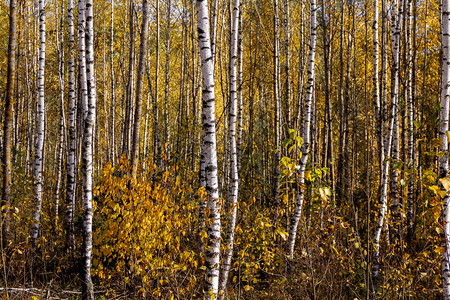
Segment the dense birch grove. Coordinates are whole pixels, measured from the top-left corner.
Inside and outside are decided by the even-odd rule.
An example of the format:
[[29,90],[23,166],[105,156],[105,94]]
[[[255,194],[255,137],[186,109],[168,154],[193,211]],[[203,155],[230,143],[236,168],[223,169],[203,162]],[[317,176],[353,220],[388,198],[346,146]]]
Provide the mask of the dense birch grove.
[[449,172],[450,104],[450,0],[194,0],[0,0],[0,79],[1,227],[0,292],[5,299],[70,298],[93,299],[142,298],[181,299],[450,299],[450,176]]

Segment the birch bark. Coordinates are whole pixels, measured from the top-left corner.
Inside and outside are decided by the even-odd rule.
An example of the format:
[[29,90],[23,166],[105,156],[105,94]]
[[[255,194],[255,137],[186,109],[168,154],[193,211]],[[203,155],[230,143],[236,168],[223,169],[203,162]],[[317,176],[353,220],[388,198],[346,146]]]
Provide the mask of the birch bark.
[[239,186],[239,179],[237,161],[236,127],[237,113],[237,68],[239,28],[240,0],[235,0],[233,5],[232,16],[231,42],[230,49],[230,69],[229,73],[230,95],[230,102],[229,141],[231,158],[230,161],[230,171],[231,179],[229,183],[231,186],[229,196],[227,200],[227,206],[229,209],[230,216],[228,222],[226,245],[223,261],[223,266],[220,285],[220,297],[224,299],[233,254],[234,242],[234,233],[236,224],[237,212],[237,206]]
[[69,73],[68,84],[69,120],[69,138],[67,160],[67,176],[66,199],[66,246],[69,251],[74,249],[74,216],[75,202],[76,180],[76,169],[75,165],[76,159],[76,112],[75,79],[75,66],[74,39],[73,0],[68,0],[68,28],[69,50],[68,73]]
[[204,156],[205,172],[206,183],[205,188],[208,196],[209,218],[210,224],[208,230],[207,247],[205,252],[206,256],[206,279],[204,291],[204,296],[207,300],[217,298],[219,279],[220,247],[220,233],[221,229],[220,214],[220,206],[218,202],[219,193],[218,189],[217,166],[216,141],[215,110],[214,69],[211,49],[208,7],[208,0],[196,0],[197,11],[198,45],[201,58],[202,76],[203,82],[202,119],[203,129],[202,156]]
[[33,215],[33,223],[31,231],[31,240],[34,247],[36,247],[38,239],[40,226],[41,212],[43,193],[43,154],[44,146],[45,112],[45,96],[44,92],[45,74],[45,63],[46,41],[46,16],[45,11],[46,5],[45,0],[39,0],[39,32],[40,40],[38,70],[38,99],[36,113],[36,133],[35,156],[35,165],[34,169],[35,185],[35,207]]
[[[449,0],[442,0],[441,18],[442,60],[442,67],[441,80],[442,84],[441,89],[441,112],[440,119],[439,136],[442,141],[441,151],[445,154],[439,158],[439,177],[443,178],[447,176],[449,172],[448,161],[448,144],[449,142],[447,134],[449,130],[450,82],[450,4]],[[442,257],[443,291],[444,299],[450,299],[450,214],[450,195],[448,190],[444,200],[442,216],[444,235],[444,244],[445,250]]]
[[7,67],[7,73],[6,94],[4,108],[4,123],[2,155],[2,163],[3,181],[1,205],[2,215],[1,223],[2,231],[2,246],[5,247],[9,243],[10,220],[9,212],[11,203],[11,145],[13,104],[14,98],[14,76],[16,64],[15,60],[16,42],[16,25],[17,21],[16,4],[17,4],[16,0],[10,0],[9,5],[10,10],[9,19],[9,33]]
[[[392,86],[391,109],[389,121],[389,127],[385,148],[385,157],[395,156],[396,141],[395,137],[397,133],[397,145],[398,143],[398,130],[395,129],[398,124],[399,77],[400,50],[400,38],[401,24],[399,7],[397,1],[394,1],[392,9],[393,26],[392,29],[393,60],[392,67]],[[372,268],[373,292],[376,293],[378,286],[378,277],[380,265],[379,257],[380,253],[380,239],[387,211],[387,197],[388,189],[389,169],[390,163],[386,158],[383,162],[380,201],[379,199],[380,207],[376,228],[375,229],[373,247],[373,264]]]
[[87,101],[88,107],[86,118],[84,120],[84,128],[83,159],[83,182],[84,206],[83,241],[82,256],[83,262],[82,266],[83,270],[82,279],[82,299],[94,299],[93,290],[93,285],[91,277],[92,243],[92,231],[93,209],[92,201],[93,197],[93,143],[96,108],[96,87],[94,61],[94,39],[93,16],[93,0],[86,0],[85,9],[86,7],[86,30],[85,34],[86,42],[86,73],[88,97]]
[[[310,18],[311,22],[310,35],[310,44],[309,63],[308,74],[307,91],[305,103],[304,123],[303,134],[302,157],[300,161],[299,176],[299,185],[304,186],[305,181],[304,176],[309,153],[310,149],[309,149],[311,137],[310,138],[311,121],[313,105],[314,84],[315,68],[316,31],[317,27],[316,4],[316,0],[310,0]],[[302,210],[304,198],[304,193],[303,188],[300,188],[298,193],[293,215],[291,219],[288,241],[288,253],[289,259],[293,259],[296,235],[299,222]]]
[[61,4],[60,9],[60,29],[57,33],[58,57],[58,66],[60,101],[60,121],[58,149],[57,166],[57,178],[55,196],[55,228],[57,228],[59,217],[59,203],[60,193],[62,182],[63,162],[63,158],[64,140],[66,128],[65,127],[65,120],[64,97],[65,90],[64,85],[64,44],[63,21],[63,4]]

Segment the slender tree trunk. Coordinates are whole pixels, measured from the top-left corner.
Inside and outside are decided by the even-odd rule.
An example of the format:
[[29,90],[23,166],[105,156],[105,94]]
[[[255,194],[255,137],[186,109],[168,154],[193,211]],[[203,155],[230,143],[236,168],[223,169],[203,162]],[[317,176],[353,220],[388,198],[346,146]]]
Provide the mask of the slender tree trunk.
[[[238,70],[237,95],[238,107],[237,144],[237,170],[239,176],[241,169],[242,147],[243,116],[243,56],[242,31],[242,13],[239,14],[239,21],[238,44]],[[253,122],[252,113],[251,112],[249,120],[251,124]],[[241,6],[240,11],[242,11],[242,1],[239,6]],[[250,137],[252,135],[250,129]]]
[[33,216],[33,222],[31,234],[32,245],[36,248],[39,234],[41,215],[41,211],[43,195],[43,162],[45,119],[45,96],[44,92],[45,76],[46,32],[46,26],[45,9],[46,7],[45,0],[39,0],[39,29],[40,35],[39,59],[38,74],[38,98],[37,109],[36,132],[35,157],[35,167],[34,171],[35,183],[35,206]]
[[400,141],[399,114],[400,80],[400,67],[401,37],[402,27],[403,5],[405,0],[400,0],[396,13],[394,24],[395,26],[393,33],[393,55],[392,74],[391,78],[392,82],[392,91],[391,102],[394,103],[393,119],[394,125],[393,137],[391,148],[391,159],[392,157],[391,166],[391,186],[392,208],[391,207],[393,223],[392,229],[393,232],[394,244],[400,245],[400,219],[398,187],[398,178],[399,172],[398,168],[394,168],[394,164],[400,159]]
[[93,0],[86,0],[85,8],[86,16],[86,30],[85,34],[86,48],[86,73],[88,96],[88,110],[87,115],[84,121],[84,129],[83,158],[83,183],[84,205],[83,241],[82,256],[82,299],[94,299],[93,290],[93,285],[91,277],[92,243],[92,231],[93,209],[92,198],[93,200],[93,143],[96,109],[96,86],[94,62],[94,37],[93,14]]
[[[448,151],[448,146],[449,140],[447,134],[449,130],[450,80],[450,2],[447,0],[442,0],[441,17],[441,34],[442,60],[441,105],[442,109],[441,109],[439,133],[439,137],[442,141],[442,145],[439,150],[445,154],[439,158],[439,178],[444,178],[449,174],[448,160],[449,156]],[[447,192],[444,198],[442,217],[444,236],[445,237],[444,242],[445,251],[443,252],[442,263],[442,267],[443,295],[445,300],[450,299],[450,204],[449,206],[450,198],[449,191],[445,191]]]
[[415,150],[414,117],[414,102],[413,79],[414,67],[415,67],[412,47],[413,39],[416,38],[412,36],[413,32],[412,5],[411,0],[408,1],[407,16],[408,24],[405,24],[407,31],[407,80],[408,84],[407,89],[407,112],[408,118],[407,147],[407,168],[409,169],[408,188],[408,193],[407,230],[407,240],[409,248],[411,249],[411,244],[413,240],[414,218],[415,212],[414,206],[415,202],[415,160],[414,156]]
[[206,186],[208,201],[210,226],[209,224],[208,232],[206,254],[206,279],[204,291],[204,297],[207,299],[212,299],[217,297],[219,284],[220,243],[220,232],[221,230],[219,197],[217,171],[216,137],[215,116],[214,68],[212,58],[210,39],[208,5],[208,1],[200,0],[196,0],[197,13],[199,49],[202,65],[203,90],[202,113],[203,130],[202,155],[204,155]]
[[[394,5],[392,10],[393,22],[392,35],[393,53],[392,76],[392,87],[391,110],[389,124],[389,130],[385,146],[385,151],[386,157],[390,157],[392,151],[393,157],[395,156],[396,140],[395,136],[399,131],[395,129],[398,124],[398,102],[399,80],[399,60],[400,38],[400,14],[398,10],[398,6]],[[380,208],[376,227],[374,235],[373,250],[373,257],[372,278],[373,292],[376,297],[377,287],[378,289],[378,277],[380,265],[379,254],[380,256],[380,239],[387,211],[387,204],[388,182],[390,161],[386,159],[383,163],[381,183]],[[397,138],[397,145],[398,143],[398,136]]]
[[135,7],[134,0],[130,0],[129,5],[129,37],[130,41],[129,50],[128,78],[128,80],[126,87],[126,102],[125,120],[123,124],[123,135],[122,154],[129,158],[131,136],[130,132],[132,125],[131,115],[132,113],[132,92],[134,69],[134,11]]
[[142,7],[143,12],[141,32],[141,39],[139,59],[139,63],[137,73],[135,109],[134,124],[132,146],[131,152],[132,160],[131,159],[132,167],[132,177],[136,179],[137,171],[137,166],[139,159],[140,130],[142,106],[142,88],[144,76],[144,70],[146,62],[147,41],[148,31],[148,0],[143,0]]
[[275,139],[274,178],[274,194],[276,210],[275,211],[275,215],[273,221],[273,231],[275,232],[278,221],[279,216],[280,204],[279,192],[280,182],[280,169],[279,165],[281,160],[281,118],[280,73],[280,62],[279,39],[279,25],[278,4],[278,0],[273,0],[274,10],[274,80],[274,89],[273,91],[275,107]]
[[[85,42],[86,34],[86,18],[85,16],[86,0],[78,0],[78,31],[79,63],[78,67],[79,71],[79,79],[78,84],[79,88],[78,101],[78,114],[77,118],[78,128],[78,145],[77,149],[81,149],[82,147],[84,135],[84,120],[86,119],[88,110],[88,96],[86,68],[86,40]],[[79,151],[78,156],[78,161],[76,166],[80,166],[82,157],[82,151]],[[77,177],[74,178],[77,180]]]
[[[160,36],[160,15],[159,0],[156,0],[156,46],[155,79],[155,100],[153,104],[153,111],[155,126],[157,129],[158,119],[158,107],[157,107],[159,100],[159,87],[158,83],[159,79],[159,70],[160,52],[159,48]],[[162,157],[162,150],[159,131],[158,130],[155,136],[156,149],[156,156],[161,163],[160,164],[161,170],[165,169],[164,168],[164,160]]]
[[343,54],[344,50],[345,22],[345,1],[342,1],[341,6],[340,38],[339,57],[340,72],[339,89],[339,112],[340,126],[339,143],[338,160],[338,164],[337,169],[341,170],[338,178],[337,191],[338,195],[338,199],[341,204],[345,197],[345,182],[344,178],[345,174],[344,169],[344,153],[346,145],[346,123],[345,121],[346,117],[345,112],[346,102],[345,104],[346,99],[344,96],[344,81],[345,77],[344,72],[344,58]]
[[69,52],[68,73],[69,71],[68,88],[69,116],[69,137],[67,161],[67,177],[66,200],[66,246],[71,254],[75,246],[74,235],[74,217],[76,188],[76,144],[76,112],[75,79],[75,61],[74,34],[73,5],[73,0],[68,0],[68,6]]
[[111,106],[110,113],[111,122],[110,139],[111,146],[110,149],[110,158],[114,167],[115,163],[116,152],[115,125],[115,98],[116,100],[115,92],[116,84],[115,80],[114,61],[114,5],[115,1],[111,0],[111,14],[110,21],[111,19],[110,32],[110,58],[111,92],[111,101],[110,108]]
[[[300,161],[299,176],[299,183],[302,188],[305,184],[305,180],[304,176],[309,154],[309,149],[311,137],[310,135],[313,104],[315,69],[315,59],[316,37],[317,22],[316,21],[316,4],[315,0],[310,0],[311,23],[310,36],[310,42],[309,65],[308,73],[307,92],[305,104],[304,123],[302,152],[302,156]],[[304,191],[301,187],[298,192],[297,199],[295,203],[294,213],[291,219],[288,242],[288,255],[290,260],[292,260],[294,255],[294,250],[298,224],[300,220],[301,212],[303,207],[304,195]]]
[[57,176],[55,196],[55,207],[54,211],[55,215],[55,229],[57,229],[58,222],[59,218],[59,201],[61,188],[62,184],[63,162],[64,139],[66,130],[65,123],[64,92],[65,94],[64,81],[64,33],[63,28],[64,13],[63,4],[61,4],[60,9],[60,33],[57,32],[58,56],[59,83],[60,95],[60,121],[58,150],[57,165]]
[[230,49],[230,71],[229,75],[230,93],[229,138],[230,142],[229,142],[231,158],[230,161],[231,177],[229,198],[227,198],[227,207],[230,211],[226,212],[230,214],[228,222],[226,245],[223,261],[223,266],[220,285],[221,298],[224,299],[232,260],[234,244],[234,234],[236,225],[238,196],[239,188],[239,178],[237,162],[236,128],[237,110],[237,68],[238,50],[239,28],[240,0],[234,0],[232,15],[231,42]]
[[220,3],[219,0],[211,0],[215,2],[213,4],[212,19],[211,38],[211,49],[213,57],[214,62],[213,65],[215,65],[216,44],[217,38],[217,27],[218,11]]
[[11,152],[12,118],[12,110],[14,103],[14,77],[16,64],[15,62],[16,40],[16,26],[17,21],[16,4],[16,0],[9,0],[9,37],[8,46],[6,96],[4,106],[4,116],[2,158],[2,169],[3,175],[2,198],[1,204],[2,216],[1,222],[2,230],[2,247],[9,246],[10,224],[11,187],[12,182],[11,169]]
[[285,39],[284,43],[285,53],[285,90],[286,120],[286,133],[292,127],[291,116],[291,89],[290,66],[290,58],[291,54],[290,45],[291,30],[290,19],[290,0],[284,0],[284,29]]
[[167,16],[166,14],[167,21],[165,48],[166,61],[165,62],[165,78],[164,101],[164,114],[165,136],[165,141],[164,152],[167,162],[171,161],[170,160],[170,148],[171,130],[170,126],[171,126],[169,118],[169,96],[170,74],[170,49],[171,45],[170,43],[171,21],[171,0],[167,0]]

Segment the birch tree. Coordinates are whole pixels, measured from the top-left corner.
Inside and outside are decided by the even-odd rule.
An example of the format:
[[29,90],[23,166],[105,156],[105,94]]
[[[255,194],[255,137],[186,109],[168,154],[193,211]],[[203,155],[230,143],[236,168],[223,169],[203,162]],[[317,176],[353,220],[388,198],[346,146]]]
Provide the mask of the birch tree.
[[110,157],[113,167],[115,164],[116,150],[115,126],[115,103],[116,97],[115,92],[116,81],[115,83],[114,58],[114,5],[115,1],[111,0],[110,32],[110,64],[111,86],[111,117],[110,115],[111,121],[111,128],[110,132],[111,138],[110,136],[111,146],[110,153],[111,153]]
[[[449,0],[442,0],[441,17],[441,45],[442,49],[441,98],[441,105],[439,133],[439,138],[443,141],[440,150],[445,154],[439,158],[439,177],[444,183],[443,179],[449,174],[448,159],[448,142],[450,99],[450,15],[450,4]],[[442,272],[443,294],[445,300],[450,299],[450,205],[450,195],[448,189],[444,199],[442,215],[443,228],[444,234],[444,250],[442,258]]]
[[142,87],[144,78],[144,74],[146,61],[147,44],[148,26],[148,0],[143,0],[142,7],[143,11],[141,33],[141,39],[138,70],[136,85],[136,92],[134,124],[131,154],[132,160],[131,159],[132,167],[132,177],[136,179],[137,171],[137,165],[139,158],[140,130],[141,117],[142,109]]
[[134,69],[134,16],[135,4],[134,0],[130,0],[129,3],[129,47],[128,70],[128,81],[126,86],[126,90],[125,107],[123,107],[125,110],[125,119],[123,125],[122,142],[122,154],[129,158],[131,137],[132,119],[132,110],[133,106],[132,99],[132,92]]
[[275,108],[275,156],[274,165],[275,169],[274,176],[274,191],[275,203],[276,207],[275,214],[273,222],[273,228],[275,232],[278,221],[279,216],[280,202],[279,192],[280,184],[280,169],[279,165],[281,160],[281,99],[280,76],[280,62],[279,39],[279,25],[278,4],[278,0],[273,0],[274,14],[274,20],[273,18],[274,26],[274,73],[273,72],[274,79],[274,87],[273,91]]
[[[307,91],[305,105],[303,127],[303,132],[302,136],[303,140],[302,151],[302,155],[299,168],[299,183],[302,187],[305,183],[305,179],[304,177],[310,149],[309,149],[311,138],[310,133],[312,116],[314,87],[315,65],[316,33],[317,26],[316,5],[316,0],[310,0],[310,47],[308,72]],[[304,201],[304,191],[301,187],[298,192],[293,215],[291,219],[288,241],[288,255],[289,259],[293,259],[296,236]]]
[[230,93],[230,110],[229,133],[229,142],[231,158],[230,161],[231,176],[229,184],[231,185],[229,196],[227,200],[227,208],[230,210],[226,212],[230,214],[228,222],[228,226],[225,253],[223,260],[223,267],[220,285],[221,297],[225,297],[225,292],[230,271],[234,245],[234,234],[236,225],[238,193],[239,189],[239,181],[236,137],[237,105],[237,75],[238,41],[240,4],[240,0],[233,1],[231,37],[230,54],[230,71],[229,75]]
[[[393,60],[392,67],[392,74],[391,109],[389,121],[389,128],[385,146],[385,157],[395,156],[395,136],[397,133],[397,145],[398,143],[398,130],[396,130],[396,126],[398,126],[398,111],[399,89],[400,40],[401,23],[399,7],[397,1],[395,1],[392,10],[393,25],[392,30],[392,43],[393,47],[392,56]],[[382,171],[380,201],[379,199],[380,207],[374,235],[373,250],[373,263],[372,270],[373,292],[376,293],[378,285],[378,277],[380,265],[379,257],[380,253],[380,243],[381,233],[383,228],[387,211],[387,199],[388,187],[389,169],[390,163],[388,159],[384,159],[383,164]]]
[[206,257],[206,280],[204,290],[204,296],[207,300],[217,298],[219,283],[220,243],[220,234],[221,228],[219,198],[217,171],[216,135],[215,116],[214,65],[213,64],[210,37],[208,2],[207,0],[196,0],[197,14],[198,45],[201,58],[202,76],[203,83],[202,102],[202,124],[203,130],[202,153],[204,157],[206,183],[205,188],[207,192],[207,203],[209,210],[209,224],[206,249],[205,253]]
[[34,176],[35,184],[35,206],[33,216],[33,223],[31,231],[31,240],[34,247],[36,247],[38,239],[41,219],[41,211],[43,195],[43,168],[45,117],[45,95],[44,91],[45,77],[46,27],[46,12],[45,14],[46,5],[45,0],[39,0],[39,36],[40,43],[39,50],[38,73],[38,99],[36,111],[36,133],[35,156]]
[[73,249],[74,245],[74,216],[75,202],[76,180],[76,169],[75,165],[76,161],[76,106],[75,83],[75,56],[74,39],[73,0],[68,0],[68,34],[69,44],[68,77],[68,92],[69,114],[68,118],[69,128],[69,137],[66,167],[67,169],[66,205],[66,245],[68,249]]
[[64,147],[65,127],[65,122],[64,95],[65,91],[64,84],[64,41],[63,22],[64,18],[63,7],[63,3],[60,7],[60,27],[57,31],[58,59],[58,69],[59,89],[60,95],[59,99],[60,111],[59,132],[59,136],[57,156],[57,164],[56,166],[57,178],[55,196],[55,207],[54,211],[55,215],[55,228],[58,222],[59,216],[59,204],[60,192],[62,183],[63,163],[63,151]]
[[85,6],[86,20],[86,30],[85,34],[86,48],[86,83],[88,94],[88,109],[84,123],[83,162],[83,180],[84,210],[82,261],[82,283],[82,295],[83,299],[94,299],[93,290],[93,285],[91,277],[92,243],[92,230],[93,208],[92,200],[93,196],[93,143],[96,108],[96,87],[94,61],[94,37],[93,14],[93,0],[81,0],[80,5]]
[[3,180],[1,205],[2,215],[1,223],[2,231],[2,247],[7,246],[9,242],[10,220],[11,190],[12,179],[11,178],[11,156],[12,112],[14,94],[14,76],[16,65],[15,59],[16,45],[16,25],[17,21],[16,4],[17,4],[16,0],[9,0],[9,34],[8,47],[7,70],[6,95],[4,105],[3,136],[2,159]]

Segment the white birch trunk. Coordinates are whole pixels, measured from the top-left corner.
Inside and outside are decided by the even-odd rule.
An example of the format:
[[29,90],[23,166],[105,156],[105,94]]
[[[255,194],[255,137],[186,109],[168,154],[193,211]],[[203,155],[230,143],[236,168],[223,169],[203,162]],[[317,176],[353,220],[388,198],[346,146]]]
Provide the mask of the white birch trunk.
[[[392,87],[391,110],[389,122],[389,129],[386,142],[384,148],[386,158],[391,156],[391,153],[395,158],[395,152],[398,151],[398,128],[398,111],[399,89],[399,75],[400,53],[400,39],[401,23],[400,14],[397,1],[395,1],[392,10],[393,21],[392,34],[393,53],[392,74]],[[390,160],[385,159],[383,163],[381,183],[380,206],[377,222],[374,235],[373,250],[373,265],[372,270],[373,292],[376,293],[378,286],[378,277],[380,265],[379,259],[380,251],[380,239],[387,211],[387,198]],[[394,171],[392,175],[396,175]],[[393,201],[393,207],[395,204]]]
[[415,161],[414,156],[415,152],[414,150],[415,146],[414,129],[414,106],[413,83],[413,60],[414,60],[412,52],[412,30],[411,30],[413,21],[412,18],[412,1],[407,1],[407,20],[408,24],[405,24],[407,31],[407,98],[408,133],[407,140],[407,166],[410,171],[408,182],[408,200],[407,223],[407,242],[411,244],[414,226],[414,220],[413,220],[415,212],[414,208],[415,196]]
[[[302,137],[303,138],[302,153],[302,157],[300,161],[299,178],[299,185],[304,186],[305,181],[304,176],[309,154],[309,148],[311,140],[310,133],[311,129],[311,125],[314,88],[315,60],[316,36],[317,23],[316,16],[316,4],[315,0],[310,0],[311,25],[310,34],[310,44],[309,63],[308,76],[306,100],[305,101],[304,125]],[[296,235],[299,222],[302,210],[304,198],[304,192],[302,188],[300,188],[298,193],[293,215],[291,221],[288,242],[288,251],[289,259],[293,259]]]
[[45,0],[39,0],[39,29],[40,43],[39,50],[38,73],[38,99],[36,113],[36,133],[35,156],[35,165],[34,169],[35,183],[35,207],[33,217],[33,223],[31,233],[32,244],[36,247],[38,239],[40,226],[42,201],[43,195],[43,159],[44,141],[45,119],[45,95],[44,91],[45,77],[46,31],[46,16],[45,11],[46,5]]
[[229,140],[230,152],[231,156],[230,163],[230,174],[231,176],[229,184],[231,184],[230,192],[227,201],[227,207],[231,211],[227,211],[230,215],[228,222],[226,245],[224,254],[220,286],[220,297],[224,299],[233,254],[234,242],[234,233],[236,225],[239,182],[237,159],[236,129],[237,113],[237,69],[238,47],[239,20],[240,8],[240,0],[235,0],[232,13],[231,43],[230,48],[230,72],[229,77],[230,91]]
[[170,108],[169,103],[169,96],[170,74],[170,51],[171,43],[170,45],[171,23],[171,0],[167,0],[167,13],[166,17],[167,21],[166,35],[165,46],[165,53],[166,57],[165,64],[165,78],[164,101],[164,114],[165,136],[165,144],[164,149],[165,159],[168,165],[171,159],[170,156],[171,146],[170,148],[171,142],[171,126],[169,118],[169,112]]
[[63,3],[60,8],[61,13],[60,22],[60,31],[61,32],[57,31],[58,58],[59,83],[60,95],[60,121],[58,150],[57,165],[57,178],[55,196],[55,230],[58,224],[59,218],[59,201],[62,182],[63,162],[64,139],[65,133],[65,121],[64,98],[64,91],[65,93],[64,84],[64,44],[63,21]]
[[111,133],[110,131],[111,136],[110,141],[111,139],[111,157],[112,165],[115,166],[115,160],[116,154],[115,147],[116,149],[115,132],[115,93],[115,83],[114,60],[114,0],[111,0],[111,18],[110,32],[111,36],[110,45],[110,58],[111,80]]
[[75,56],[74,39],[73,0],[68,0],[68,10],[69,52],[68,73],[69,73],[68,86],[69,120],[68,118],[69,126],[69,138],[67,160],[67,177],[66,200],[66,245],[69,250],[74,249],[74,218],[75,202],[76,180],[76,169],[75,165],[76,159],[76,107],[75,82]]
[[[442,60],[442,65],[441,108],[439,136],[442,141],[441,151],[445,152],[439,161],[439,177],[443,178],[447,176],[449,171],[448,168],[448,139],[447,132],[449,131],[450,79],[450,5],[449,0],[442,0],[441,18]],[[449,207],[450,197],[448,190],[444,200],[442,217],[444,236],[445,237],[444,242],[445,252],[444,250],[442,260],[443,286],[443,293],[444,299],[450,299],[450,223],[450,205]]]
[[286,79],[285,77],[286,83],[285,87],[286,109],[286,126],[288,130],[292,128],[291,115],[291,90],[290,67],[290,57],[291,53],[290,46],[291,28],[290,21],[290,0],[284,0],[284,25],[285,39],[284,43],[285,51],[285,73]]
[[93,286],[91,276],[92,242],[93,196],[93,142],[95,122],[96,106],[96,87],[94,61],[94,43],[93,12],[93,0],[86,0],[85,8],[86,10],[86,30],[85,34],[86,46],[86,74],[88,97],[87,101],[88,109],[84,124],[83,163],[83,179],[84,211],[82,261],[83,274],[82,279],[82,295],[83,299],[94,299],[93,292]]
[[279,216],[280,204],[279,189],[280,185],[280,172],[281,148],[281,107],[280,68],[279,33],[279,25],[278,4],[278,0],[273,0],[274,12],[274,74],[274,88],[275,118],[275,156],[274,165],[275,169],[274,188],[274,193],[276,209],[273,221],[273,230],[275,233],[278,220]]
[[[78,7],[78,31],[79,53],[79,89],[80,93],[79,97],[81,108],[81,118],[82,120],[80,128],[80,132],[84,132],[84,124],[83,120],[87,117],[88,108],[87,97],[88,97],[86,73],[86,53],[85,30],[86,26],[85,7],[86,6],[85,1],[87,0],[79,0]],[[79,137],[81,141],[81,136],[79,136]]]
[[208,240],[205,253],[206,257],[206,279],[204,291],[204,297],[207,299],[213,299],[217,297],[219,284],[220,244],[220,233],[221,229],[220,214],[220,206],[218,202],[219,193],[218,189],[217,166],[216,139],[215,114],[214,65],[213,64],[210,39],[209,17],[208,10],[208,1],[202,0],[196,0],[197,9],[198,45],[201,57],[202,77],[203,81],[202,106],[202,114],[203,132],[204,136],[202,144],[202,155],[204,155],[206,186],[205,186],[208,198],[209,216]]

